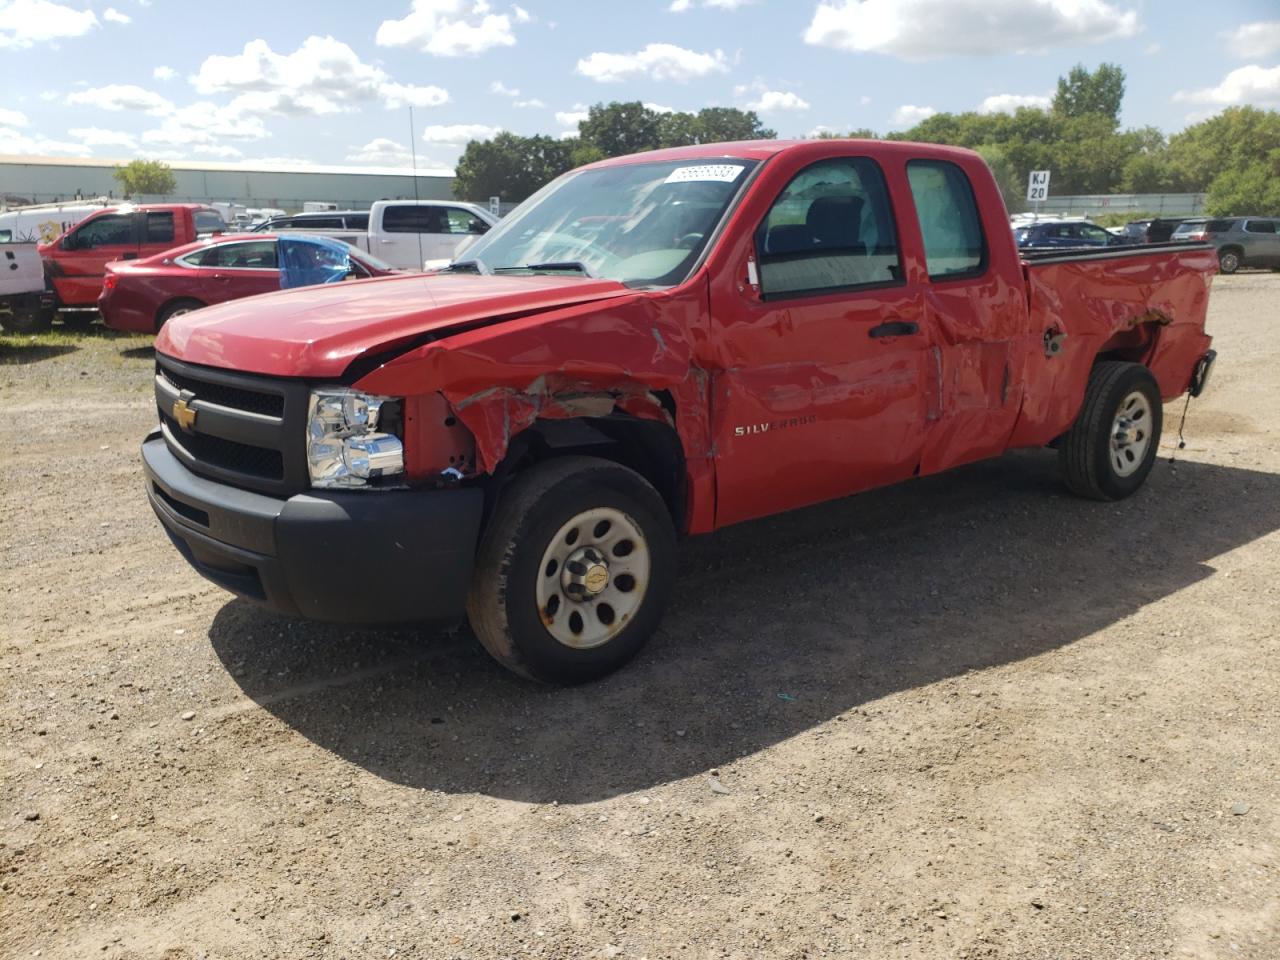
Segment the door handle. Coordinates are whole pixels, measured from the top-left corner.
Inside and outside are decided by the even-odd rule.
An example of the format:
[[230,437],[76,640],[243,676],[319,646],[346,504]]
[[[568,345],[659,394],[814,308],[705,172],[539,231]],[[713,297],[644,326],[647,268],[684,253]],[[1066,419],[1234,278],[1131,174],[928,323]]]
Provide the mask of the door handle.
[[913,335],[919,332],[919,326],[916,322],[893,320],[878,325],[870,329],[868,335],[872,338]]

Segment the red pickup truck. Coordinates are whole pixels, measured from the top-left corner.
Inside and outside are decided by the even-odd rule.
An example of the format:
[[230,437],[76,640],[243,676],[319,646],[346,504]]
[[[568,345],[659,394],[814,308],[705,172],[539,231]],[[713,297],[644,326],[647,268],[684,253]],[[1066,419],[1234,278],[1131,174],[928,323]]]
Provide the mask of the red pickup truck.
[[40,243],[38,250],[43,261],[47,283],[54,292],[57,312],[64,314],[96,312],[106,264],[112,261],[145,258],[205,236],[223,232],[226,228],[220,214],[214,208],[197,204],[126,205],[96,211],[49,243]]
[[1019,257],[996,183],[978,154],[930,145],[856,141],[767,141],[682,148],[614,159],[573,171],[536,193],[442,273],[282,292],[209,308],[171,320],[156,339],[159,427],[142,444],[149,499],[174,544],[206,578],[287,614],[332,621],[390,623],[468,617],[481,643],[508,668],[542,681],[574,683],[600,676],[628,660],[657,626],[674,582],[676,538],[1000,455],[1010,447],[1056,447],[1067,486],[1088,498],[1121,499],[1141,487],[1157,456],[1163,401],[1203,389],[1215,355],[1203,327],[1216,256],[1208,246],[1183,244]]

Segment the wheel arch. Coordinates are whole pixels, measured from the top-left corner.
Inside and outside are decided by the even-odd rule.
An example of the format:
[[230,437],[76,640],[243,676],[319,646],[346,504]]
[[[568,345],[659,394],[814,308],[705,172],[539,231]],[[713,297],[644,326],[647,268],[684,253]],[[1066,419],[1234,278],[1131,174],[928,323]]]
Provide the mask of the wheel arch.
[[190,303],[195,305],[195,310],[209,305],[198,298],[190,296],[173,296],[162,302],[155,312],[154,323],[157,334],[168,318],[168,312],[172,307],[180,303]]

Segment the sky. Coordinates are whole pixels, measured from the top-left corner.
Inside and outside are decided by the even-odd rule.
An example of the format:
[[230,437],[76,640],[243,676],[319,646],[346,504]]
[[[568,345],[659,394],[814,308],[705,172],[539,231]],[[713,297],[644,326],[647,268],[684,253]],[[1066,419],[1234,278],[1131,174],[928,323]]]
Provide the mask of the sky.
[[467,141],[505,129],[521,134],[572,135],[590,103],[638,99],[659,110],[730,106],[753,110],[782,137],[870,128],[882,133],[908,127],[936,111],[995,110],[1047,104],[1058,78],[1076,64],[1119,63],[1128,77],[1121,122],[1173,132],[1237,103],[1280,109],[1280,3],[1275,0],[755,0],[368,0],[254,0],[110,0],[0,0],[0,154],[228,162],[257,166],[308,164],[409,168],[411,110],[418,169],[451,169]]

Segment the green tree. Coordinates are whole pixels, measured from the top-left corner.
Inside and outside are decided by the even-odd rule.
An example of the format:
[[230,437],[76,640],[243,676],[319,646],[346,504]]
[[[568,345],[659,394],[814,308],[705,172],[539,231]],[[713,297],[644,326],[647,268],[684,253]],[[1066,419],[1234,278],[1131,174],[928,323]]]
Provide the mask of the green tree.
[[655,149],[660,145],[659,133],[660,115],[637,101],[593,105],[589,108],[588,117],[579,123],[579,135],[584,142],[596,148],[607,158]]
[[124,166],[114,168],[113,177],[118,183],[125,199],[137,195],[148,195],[165,196],[173,193],[176,188],[176,178],[169,165],[161,161],[136,159]]
[[454,191],[457,196],[481,201],[491,196],[500,196],[504,201],[517,202],[522,201],[546,183],[575,166],[575,153],[580,145],[575,139],[559,139],[548,136],[523,137],[509,132],[501,132],[490,140],[469,142],[456,167]]
[[1073,67],[1066,77],[1059,78],[1056,92],[1052,105],[1053,111],[1065,117],[1073,118],[1088,115],[1100,115],[1110,118],[1113,128],[1119,125],[1119,114],[1125,90],[1125,77],[1123,69],[1116,64],[1104,63],[1091,73],[1082,63]]
[[1216,116],[1187,128],[1169,139],[1167,154],[1170,181],[1174,190],[1196,192],[1208,190],[1218,177],[1232,170],[1243,171],[1258,163],[1265,163],[1280,146],[1280,112],[1245,106],[1228,108]]
[[1267,159],[1255,161],[1241,167],[1227,169],[1214,178],[1209,188],[1206,203],[1206,211],[1214,216],[1227,216],[1235,214],[1270,216],[1280,216],[1280,150],[1274,150]]

